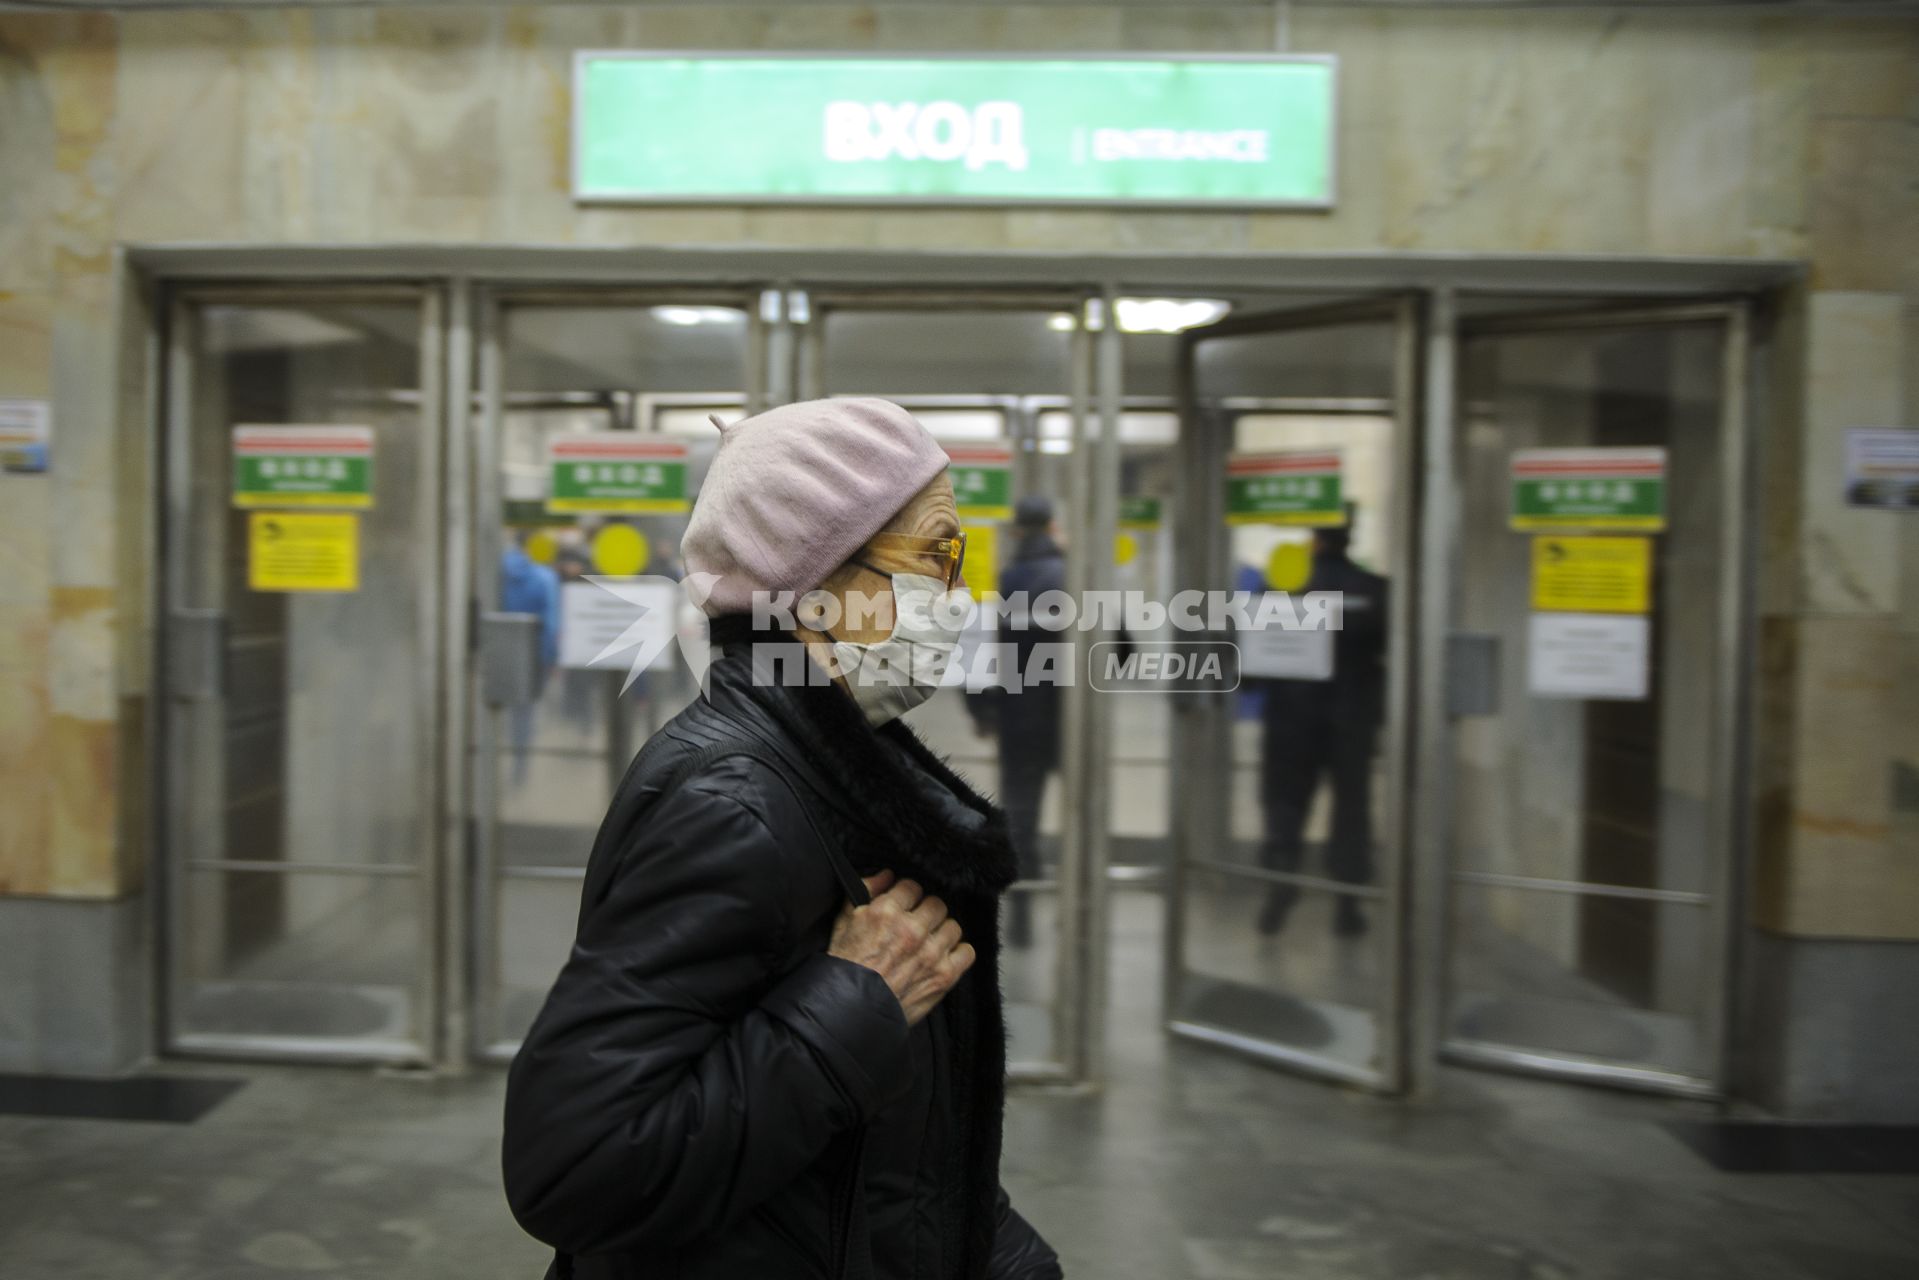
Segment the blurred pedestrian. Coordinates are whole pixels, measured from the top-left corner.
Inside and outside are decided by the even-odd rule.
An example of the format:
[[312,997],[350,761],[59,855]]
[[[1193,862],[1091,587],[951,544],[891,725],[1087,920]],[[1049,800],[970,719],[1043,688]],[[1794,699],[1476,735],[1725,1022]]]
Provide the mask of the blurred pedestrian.
[[[1048,778],[1060,769],[1062,693],[1056,681],[1033,679],[1037,647],[1061,641],[1060,633],[1034,616],[1034,607],[1048,592],[1065,592],[1066,570],[1052,499],[1035,493],[1021,498],[1015,509],[1013,551],[997,585],[1001,598],[1017,603],[1013,611],[998,622],[995,643],[1000,644],[1009,670],[1008,684],[969,696],[967,705],[981,731],[997,737],[1000,799],[1006,815],[1022,881],[1041,878],[1040,815]],[[1032,938],[1031,890],[1015,890],[1008,904],[1006,939],[1013,947],[1028,947]]]
[[525,784],[539,701],[547,679],[557,661],[560,620],[558,575],[552,568],[535,562],[526,551],[523,537],[513,539],[502,554],[500,600],[502,611],[533,616],[538,624],[537,668],[531,696],[509,707],[509,739],[512,783],[515,787]]
[[[581,667],[567,667],[560,674],[560,713],[563,720],[579,735],[589,735],[594,727],[596,706],[607,687],[602,671]],[[590,558],[583,549],[575,545],[561,545],[556,561],[562,595],[588,576],[592,567]]]
[[[1331,784],[1333,805],[1326,863],[1332,878],[1350,885],[1370,884],[1373,873],[1371,798],[1373,759],[1385,709],[1385,657],[1387,641],[1387,581],[1350,559],[1350,509],[1348,526],[1315,530],[1312,569],[1304,591],[1340,594],[1342,627],[1332,634],[1332,674],[1327,680],[1281,679],[1263,681],[1261,798],[1266,826],[1260,861],[1270,870],[1297,873],[1302,863],[1305,824],[1322,780]],[[1270,889],[1257,919],[1261,933],[1278,932],[1300,895],[1296,884],[1275,884]],[[1368,925],[1356,898],[1341,893],[1335,909],[1335,931],[1344,937],[1362,934]]]

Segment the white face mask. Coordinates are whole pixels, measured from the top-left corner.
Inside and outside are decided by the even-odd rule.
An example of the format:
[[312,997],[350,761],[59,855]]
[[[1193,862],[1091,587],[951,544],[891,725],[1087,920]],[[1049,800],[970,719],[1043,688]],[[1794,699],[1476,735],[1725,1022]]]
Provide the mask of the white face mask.
[[928,700],[939,687],[956,654],[958,634],[971,597],[962,589],[947,593],[942,580],[922,574],[896,573],[891,575],[896,621],[887,639],[866,645],[835,639],[832,650],[847,687],[870,724],[878,728]]

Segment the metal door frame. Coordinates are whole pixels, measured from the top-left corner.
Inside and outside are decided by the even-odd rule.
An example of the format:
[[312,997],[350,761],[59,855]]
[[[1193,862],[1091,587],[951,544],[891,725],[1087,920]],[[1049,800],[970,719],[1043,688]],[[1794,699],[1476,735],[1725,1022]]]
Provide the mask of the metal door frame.
[[[1072,422],[1066,506],[1085,535],[1067,541],[1067,591],[1076,595],[1109,587],[1115,575],[1110,556],[1116,525],[1120,451],[1117,436],[1121,391],[1117,326],[1087,324],[1087,302],[1102,298],[1110,316],[1114,289],[1059,284],[965,288],[816,284],[802,278],[786,285],[787,297],[805,299],[781,310],[797,330],[790,383],[798,399],[833,395],[825,380],[826,322],[836,312],[889,311],[922,313],[1066,312],[1079,317],[1068,342],[1066,407]],[[1061,838],[1056,915],[1058,939],[1053,1006],[1055,1062],[1009,1062],[1009,1078],[1025,1083],[1078,1084],[1096,1077],[1101,1062],[1108,920],[1108,739],[1103,702],[1077,680],[1067,686],[1062,699]],[[1024,407],[1031,396],[989,397],[1007,413],[1008,438],[1017,450],[1034,430]],[[1074,629],[1075,671],[1085,671],[1091,646],[1105,633]],[[1096,436],[1088,428],[1095,412],[1103,425]],[[927,403],[952,401],[954,397],[925,397]]]
[[[297,301],[322,289],[361,293],[414,285],[447,297],[443,364],[457,383],[484,351],[466,339],[481,323],[481,298],[561,293],[587,301],[621,291],[684,293],[751,287],[797,278],[845,292],[875,292],[880,281],[914,281],[919,297],[978,288],[1078,290],[1100,296],[1217,293],[1222,290],[1339,293],[1412,290],[1423,302],[1419,541],[1416,627],[1417,760],[1421,779],[1445,762],[1451,741],[1444,711],[1446,594],[1457,573],[1451,446],[1460,298],[1465,295],[1649,298],[1757,297],[1804,280],[1804,263],[1783,259],[1690,256],[1378,252],[1267,252],[1227,255],[1051,251],[1013,253],[752,246],[392,245],[153,243],[123,245],[126,296],[146,320],[122,334],[123,357],[155,371],[148,426],[156,442],[152,535],[160,547],[141,593],[153,608],[154,744],[167,743],[166,691],[169,503],[169,419],[178,407],[172,298],[188,288]],[[1412,792],[1414,859],[1404,893],[1412,920],[1412,1048],[1406,1063],[1416,1088],[1429,1089],[1437,1077],[1448,796],[1430,784]],[[442,929],[470,918],[469,807],[460,797],[465,765],[466,617],[456,608],[445,617],[444,708],[449,731],[443,760]],[[142,775],[156,798],[144,827],[160,859],[154,885],[156,1049],[168,1053],[170,948],[177,940],[172,867],[182,839],[169,826],[163,746]],[[462,540],[475,523],[454,518],[477,464],[459,453],[479,439],[472,402],[447,397],[446,599],[471,577]],[[443,1027],[456,1025],[471,994],[468,945],[449,939],[440,980]],[[1098,366],[1099,410],[1117,423],[1120,368],[1116,332]],[[437,1061],[457,1068],[469,1037],[442,1031]],[[1087,1037],[1096,1037],[1102,995],[1091,992]],[[797,374],[793,353],[782,363],[769,357],[764,368]],[[787,318],[761,316],[769,342]],[[1750,581],[1740,625],[1751,627]],[[1765,360],[1763,347],[1746,342],[1755,362]],[[1743,767],[1743,760],[1721,760],[1722,771]]]
[[[504,284],[475,288],[472,303],[475,384],[471,422],[454,426],[463,443],[454,459],[465,469],[448,483],[465,496],[471,512],[466,553],[450,598],[468,601],[461,620],[491,610],[497,602],[497,575],[485,551],[488,530],[498,526],[497,449],[505,396],[505,309],[516,306],[640,307],[678,304],[745,305],[749,320],[744,376],[748,405],[756,410],[821,391],[824,320],[839,310],[1081,312],[1096,289],[979,290],[826,287],[809,293],[805,281],[725,287],[711,282],[588,289]],[[1079,820],[1067,823],[1058,890],[1061,946],[1053,1015],[1061,1062],[1009,1065],[1015,1080],[1074,1084],[1095,1074],[1103,1028],[1096,991],[1103,989],[1106,907],[1104,734],[1099,727],[1100,701],[1069,689],[1064,710],[1063,809]],[[470,1031],[446,1042],[483,1061],[504,1062],[518,1044],[488,1038],[501,996],[496,970],[498,849],[494,785],[486,770],[496,748],[494,717],[478,698],[471,639],[453,656],[449,685],[463,722],[460,771],[461,797],[449,819],[464,831],[471,851],[455,875],[466,882],[444,896],[465,906],[449,915],[469,933],[464,943],[452,939]],[[1087,460],[1068,469],[1073,507],[1098,514],[1099,492],[1117,493],[1118,346],[1081,324],[1073,333],[1066,407],[1075,412],[1074,451]],[[1011,435],[1021,435],[1020,397],[908,397],[909,402],[1005,410]],[[1110,531],[1102,542],[1095,532],[1069,552],[1069,577],[1092,586],[1112,574],[1086,547],[1111,545]],[[1095,383],[1111,393],[1098,404],[1114,425],[1087,449]],[[1117,500],[1110,496],[1102,506],[1106,525],[1115,523]],[[1098,634],[1075,632],[1076,641],[1089,649]]]
[[[449,597],[464,604],[456,613],[466,620],[498,609],[499,577],[494,541],[503,514],[498,478],[499,447],[508,392],[505,384],[507,315],[511,308],[643,309],[658,306],[714,305],[740,308],[747,319],[740,377],[748,406],[766,404],[769,343],[766,286],[755,283],[731,287],[709,281],[679,286],[670,284],[592,288],[499,284],[475,288],[472,307],[473,388],[464,400],[473,410],[460,431],[464,470],[449,481],[467,500],[466,555],[453,569]],[[469,846],[452,899],[459,907],[449,913],[465,936],[447,940],[461,973],[459,988],[469,1027],[447,1046],[480,1061],[504,1064],[517,1052],[519,1041],[491,1037],[503,997],[497,969],[499,884],[498,797],[493,772],[499,747],[497,709],[484,703],[478,681],[478,636],[449,657],[454,667],[448,686],[462,722],[459,773],[465,791],[456,814]],[[530,878],[584,881],[584,868],[529,868],[517,873]]]
[[[1178,787],[1173,825],[1174,854],[1166,886],[1161,1018],[1172,1034],[1230,1049],[1277,1065],[1387,1093],[1400,1092],[1406,1083],[1410,1010],[1408,975],[1410,946],[1407,867],[1413,805],[1413,669],[1419,658],[1412,608],[1400,605],[1389,612],[1386,735],[1387,815],[1375,843],[1384,847],[1378,887],[1312,884],[1317,877],[1233,866],[1232,873],[1358,895],[1382,903],[1382,988],[1376,1009],[1378,1067],[1369,1071],[1239,1032],[1178,1017],[1185,966],[1184,914],[1188,864],[1206,869],[1217,865],[1193,852],[1215,847],[1222,837],[1214,824],[1226,810],[1196,786]],[[1400,600],[1417,599],[1424,573],[1416,528],[1423,495],[1419,477],[1421,358],[1420,297],[1410,292],[1234,315],[1181,333],[1176,372],[1180,421],[1181,545],[1177,552],[1183,584],[1217,584],[1228,561],[1221,499],[1224,460],[1231,447],[1231,427],[1202,406],[1197,368],[1198,348],[1207,341],[1320,330],[1368,322],[1393,326],[1392,415],[1394,422],[1394,559]],[[1232,764],[1225,731],[1226,694],[1182,697],[1175,705],[1176,758],[1188,763],[1188,778],[1207,778],[1230,789]]]
[[[1451,295],[1437,300],[1444,331],[1433,338],[1447,362],[1445,380],[1428,391],[1446,398],[1446,435],[1429,442],[1429,545],[1445,567],[1432,575],[1442,590],[1423,599],[1423,617],[1429,628],[1424,705],[1431,717],[1422,738],[1421,773],[1428,781],[1420,854],[1433,870],[1421,882],[1430,899],[1421,906],[1437,951],[1426,987],[1429,1049],[1438,1057],[1477,1066],[1684,1096],[1719,1098],[1727,1094],[1739,899],[1740,843],[1747,826],[1744,786],[1747,746],[1738,739],[1750,688],[1753,581],[1751,437],[1753,302],[1743,297],[1637,301],[1460,318]],[[1711,865],[1705,893],[1599,885],[1609,896],[1700,905],[1708,914],[1700,1025],[1710,1061],[1705,1077],[1505,1045],[1452,1039],[1443,1028],[1450,1011],[1454,944],[1449,915],[1454,883],[1490,883],[1456,867],[1450,802],[1455,720],[1445,709],[1445,644],[1455,627],[1450,588],[1464,570],[1454,432],[1464,392],[1463,371],[1470,343],[1511,336],[1717,326],[1720,345],[1717,469],[1723,486],[1718,548],[1725,571],[1717,602],[1716,635],[1722,661],[1715,663],[1711,771],[1707,832]]]
[[[174,710],[176,702],[224,697],[224,598],[219,609],[181,603],[190,593],[186,555],[192,555],[195,367],[200,309],[209,305],[262,306],[411,302],[418,311],[420,475],[415,517],[428,550],[429,580],[438,582],[446,554],[442,479],[447,297],[443,283],[262,283],[178,281],[166,289],[158,305],[164,316],[158,409],[159,550],[156,556],[154,651],[156,735],[154,839],[158,853],[155,1033],[162,1053],[234,1060],[423,1064],[439,1059],[444,1013],[455,1003],[437,952],[438,911],[448,850],[440,820],[445,779],[436,759],[425,770],[428,789],[420,810],[429,845],[410,867],[340,863],[265,864],[198,856],[192,790],[204,784],[189,767],[184,716]],[[225,869],[300,874],[414,877],[419,887],[419,960],[413,987],[416,1039],[410,1041],[184,1032],[176,1023],[187,981],[179,951],[189,934],[186,903],[192,871]],[[438,591],[428,589],[417,598],[415,676],[421,683],[422,742],[432,743],[441,733],[443,616]]]

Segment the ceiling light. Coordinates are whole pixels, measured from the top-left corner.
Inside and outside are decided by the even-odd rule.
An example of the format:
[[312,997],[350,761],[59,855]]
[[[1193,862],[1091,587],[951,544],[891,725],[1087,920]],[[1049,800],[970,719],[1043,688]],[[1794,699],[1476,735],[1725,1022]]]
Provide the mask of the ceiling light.
[[[1121,332],[1144,334],[1149,333],[1172,334],[1217,320],[1230,310],[1230,302],[1212,299],[1146,298],[1124,297],[1116,300]],[[1100,331],[1104,326],[1103,300],[1094,297],[1085,303],[1086,326],[1090,331]],[[1050,329],[1071,332],[1079,321],[1073,314],[1063,312],[1050,315],[1047,322]]]
[[1120,331],[1131,333],[1177,333],[1189,328],[1210,323],[1225,315],[1230,308],[1229,302],[1212,299],[1139,298],[1121,298],[1116,301]]
[[706,325],[727,325],[740,323],[743,315],[733,308],[709,306],[668,306],[650,307],[650,313],[655,320],[665,324],[683,327]]

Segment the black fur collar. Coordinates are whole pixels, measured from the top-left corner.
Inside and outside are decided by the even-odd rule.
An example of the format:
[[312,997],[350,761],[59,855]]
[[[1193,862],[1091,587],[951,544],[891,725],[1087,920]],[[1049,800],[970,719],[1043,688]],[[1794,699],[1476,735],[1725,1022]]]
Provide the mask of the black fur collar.
[[901,720],[874,730],[845,691],[830,682],[798,685],[753,683],[752,642],[796,643],[782,633],[755,635],[746,616],[715,618],[712,639],[726,648],[713,671],[715,697],[744,696],[773,715],[783,733],[803,749],[805,763],[834,787],[841,812],[854,824],[866,826],[885,858],[870,866],[854,851],[855,866],[865,875],[887,866],[943,895],[967,893],[996,898],[1017,878],[1017,863],[1002,810],[980,795]]

